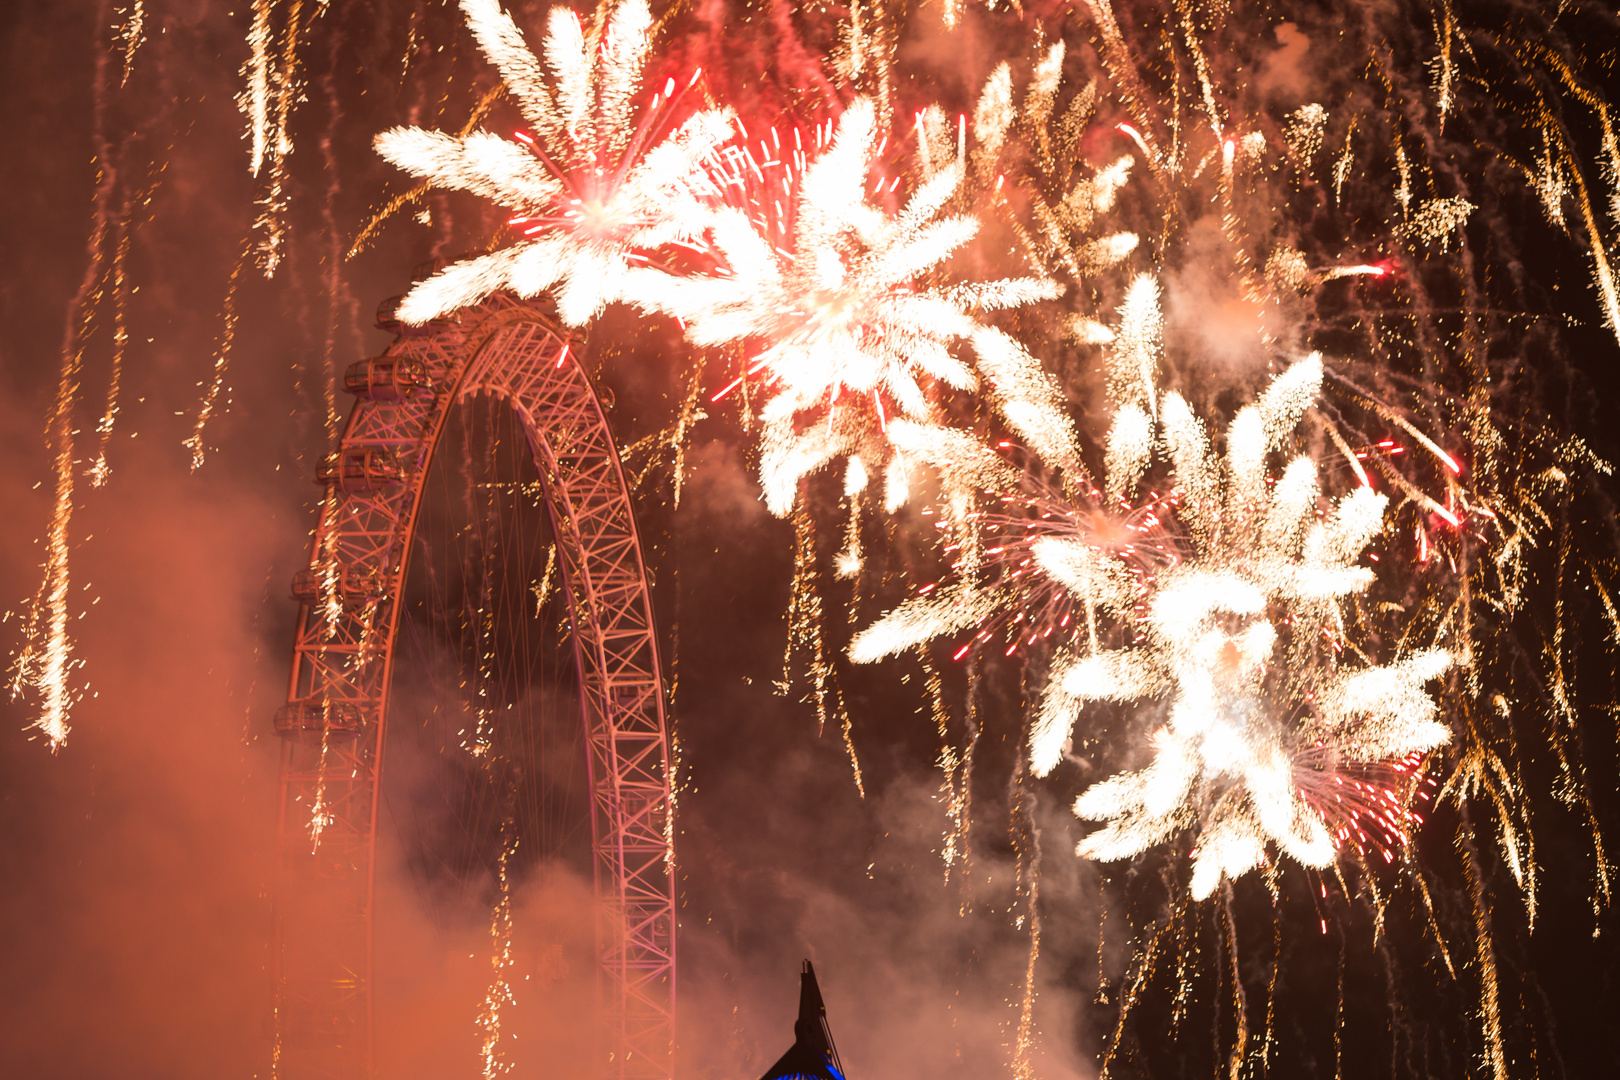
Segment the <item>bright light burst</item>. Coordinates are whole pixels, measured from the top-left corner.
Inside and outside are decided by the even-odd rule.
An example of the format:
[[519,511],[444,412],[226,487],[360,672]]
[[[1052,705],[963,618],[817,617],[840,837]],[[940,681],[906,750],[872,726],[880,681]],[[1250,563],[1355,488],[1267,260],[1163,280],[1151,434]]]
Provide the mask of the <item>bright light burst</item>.
[[[906,604],[855,639],[851,657],[866,662],[943,634],[984,626],[998,613],[1016,626],[1012,648],[1060,634],[1043,699],[1031,728],[1029,762],[1035,775],[1046,775],[1062,760],[1078,715],[1092,702],[1132,702],[1139,718],[1153,717],[1148,766],[1094,784],[1074,804],[1078,817],[1108,822],[1081,842],[1079,854],[1107,861],[1133,856],[1190,829],[1197,833],[1191,890],[1195,900],[1208,896],[1222,877],[1237,877],[1266,861],[1269,844],[1310,868],[1327,866],[1343,842],[1366,843],[1369,823],[1386,852],[1390,837],[1404,837],[1403,810],[1360,788],[1362,773],[1443,746],[1451,738],[1424,686],[1453,662],[1446,650],[1425,649],[1387,665],[1346,663],[1341,600],[1367,590],[1375,575],[1360,559],[1382,524],[1387,498],[1364,485],[1324,507],[1315,460],[1297,455],[1278,479],[1267,474],[1267,456],[1281,447],[1322,385],[1322,362],[1316,354],[1290,368],[1232,420],[1220,465],[1214,463],[1205,429],[1180,394],[1165,394],[1159,406],[1161,442],[1174,468],[1175,489],[1133,513],[1098,513],[1098,491],[1074,511],[1042,510],[990,550],[1010,570],[986,590],[967,585]],[[1136,490],[1149,463],[1141,410],[1128,404],[1116,417],[1107,487],[1119,500]],[[959,449],[931,455],[1005,490],[1007,467]],[[1098,648],[1097,616],[1131,639],[1119,648]],[[1169,516],[1189,532],[1180,547],[1163,530]],[[1350,811],[1335,788],[1349,783]]]
[[636,105],[654,26],[645,0],[626,0],[587,30],[575,13],[563,6],[551,9],[543,68],[496,0],[463,0],[462,8],[485,56],[496,66],[535,134],[519,133],[515,142],[482,130],[462,138],[418,128],[398,127],[376,137],[376,150],[395,165],[440,186],[471,191],[515,210],[511,223],[532,239],[446,267],[414,287],[396,313],[404,323],[422,324],[505,288],[527,298],[553,290],[563,322],[579,326],[610,304],[638,296],[637,277],[656,274],[649,254],[669,245],[698,241],[707,223],[708,181],[700,163],[733,133],[730,109],[705,109],[666,134],[673,105],[688,87],[668,81],[637,115]]
[[[1047,279],[1027,277],[957,284],[933,283],[948,258],[976,235],[980,224],[972,215],[943,213],[963,180],[962,164],[952,163],[927,180],[892,214],[872,199],[895,191],[901,178],[887,179],[875,168],[882,148],[872,102],[862,97],[843,113],[829,146],[802,174],[790,238],[771,227],[775,219],[750,208],[728,207],[715,212],[712,243],[726,265],[713,277],[663,281],[657,303],[688,322],[688,338],[701,347],[741,341],[761,343],[746,373],[764,375],[774,393],[761,412],[766,425],[761,468],[768,506],[779,515],[793,507],[800,478],[841,455],[856,455],[876,466],[897,461],[885,436],[894,416],[925,422],[937,418],[940,390],[973,390],[983,374],[989,395],[1030,442],[1059,451],[1068,425],[1037,362],[1007,333],[979,321],[972,313],[1010,308],[1058,296],[1059,288]],[[905,502],[903,464],[889,475],[889,507]],[[977,374],[952,349],[969,342],[977,359]]]

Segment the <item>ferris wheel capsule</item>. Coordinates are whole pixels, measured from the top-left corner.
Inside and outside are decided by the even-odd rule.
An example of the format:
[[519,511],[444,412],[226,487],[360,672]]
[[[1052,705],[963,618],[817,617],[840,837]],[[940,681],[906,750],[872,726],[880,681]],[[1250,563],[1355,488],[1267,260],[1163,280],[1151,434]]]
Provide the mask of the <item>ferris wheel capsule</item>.
[[283,706],[275,713],[274,724],[277,733],[283,737],[305,741],[318,741],[331,735],[357,737],[368,725],[367,711],[356,702],[306,698]]
[[305,604],[313,604],[335,596],[343,605],[356,605],[379,599],[387,594],[388,583],[384,575],[377,571],[336,563],[301,569],[294,574],[291,587],[291,598]]
[[317,469],[317,481],[334,486],[346,493],[364,493],[395,486],[404,479],[404,470],[394,453],[385,447],[345,447],[324,459]]
[[391,356],[381,356],[358,361],[347,368],[343,379],[345,391],[363,400],[395,402],[430,399],[435,390],[425,364],[418,360]]

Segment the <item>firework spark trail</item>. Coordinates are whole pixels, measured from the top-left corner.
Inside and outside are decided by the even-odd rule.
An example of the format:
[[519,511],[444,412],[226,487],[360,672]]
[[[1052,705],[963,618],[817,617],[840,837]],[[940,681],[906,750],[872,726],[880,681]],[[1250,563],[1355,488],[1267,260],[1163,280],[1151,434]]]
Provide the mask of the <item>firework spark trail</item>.
[[1243,984],[1241,967],[1238,952],[1238,937],[1236,921],[1232,908],[1233,895],[1230,881],[1222,882],[1220,903],[1222,938],[1230,965],[1229,975],[1232,986],[1234,1014],[1237,1028],[1228,1060],[1228,1080],[1240,1080],[1249,1040],[1247,1013],[1247,999]]
[[343,272],[344,254],[336,206],[342,188],[335,148],[340,138],[339,123],[342,117],[341,100],[333,73],[346,42],[342,33],[331,33],[329,37],[328,66],[320,81],[327,103],[328,126],[320,142],[320,149],[328,180],[320,213],[328,248],[324,260],[324,291],[327,302],[327,316],[322,348],[323,374],[323,401],[328,445],[335,445],[341,420],[337,406],[336,385],[340,373],[336,363],[340,328],[347,327],[351,331],[349,345],[352,356],[361,353],[362,343],[352,329],[358,325],[359,306]]
[[[1583,227],[1587,235],[1594,283],[1602,300],[1604,322],[1620,341],[1620,292],[1607,256],[1608,245],[1602,235],[1580,160],[1574,151],[1569,136],[1556,112],[1538,90],[1538,121],[1549,160],[1555,147],[1558,155],[1557,170],[1574,182],[1574,197],[1581,210]],[[1597,114],[1606,161],[1602,170],[1615,193],[1620,193],[1620,147],[1609,105],[1578,78],[1567,61],[1545,46],[1531,41],[1506,42],[1506,48],[1529,66],[1538,60],[1551,71],[1570,94]],[[1562,227],[1562,190],[1558,197],[1542,200],[1552,224]],[[1620,206],[1620,194],[1615,194],[1610,207]]]
[[[269,69],[268,23],[273,0],[261,0],[263,26],[259,10],[249,39],[253,44],[247,105],[253,130],[253,173],[256,177],[268,156],[269,176],[257,201],[260,209],[253,228],[262,234],[255,246],[257,261],[265,277],[272,277],[284,258],[291,178],[287,161],[294,148],[291,133],[291,121],[296,104],[302,99],[304,87],[301,75],[300,45],[308,25],[304,19],[305,0],[292,0],[284,27],[278,67]],[[317,14],[325,11],[325,0],[321,0]],[[268,108],[267,98],[273,98],[273,110]]]
[[1041,945],[1042,919],[1040,909],[1040,830],[1034,819],[1038,798],[1022,784],[1025,775],[1021,768],[1013,777],[1013,838],[1018,857],[1018,879],[1025,908],[1016,921],[1023,925],[1027,919],[1028,942],[1013,1052],[1011,1070],[1015,1080],[1034,1080],[1036,1073],[1032,1055],[1035,1042],[1034,1008],[1037,996],[1036,979]]
[[1472,833],[1472,827],[1465,817],[1458,827],[1456,845],[1462,851],[1475,931],[1476,957],[1482,990],[1480,1008],[1486,1036],[1485,1063],[1491,1070],[1494,1080],[1507,1080],[1509,1062],[1504,1051],[1496,960],[1490,925],[1491,914]]
[[[92,487],[101,487],[109,480],[111,469],[107,455],[119,410],[123,366],[128,343],[128,312],[129,288],[127,263],[133,223],[132,218],[136,200],[126,199],[116,226],[111,270],[113,315],[113,346],[106,404],[96,428],[98,442],[96,458],[85,473],[90,479]],[[151,195],[149,190],[139,201],[142,206]]]
[[1258,1054],[1261,1076],[1268,1076],[1270,1058],[1278,1045],[1275,1030],[1278,981],[1282,970],[1283,950],[1282,943],[1283,921],[1278,902],[1280,897],[1276,873],[1268,873],[1265,880],[1272,899],[1271,921],[1272,925],[1272,952],[1269,976],[1267,980],[1265,1025]]
[[[463,618],[473,637],[474,662],[470,674],[470,704],[475,717],[474,724],[462,733],[461,749],[474,758],[483,760],[487,768],[492,768],[495,760],[495,711],[498,706],[495,669],[498,597],[493,584],[499,563],[504,554],[499,548],[500,540],[485,527],[478,531],[476,559],[481,569],[476,590],[469,590],[465,596]],[[496,518],[498,493],[495,486],[474,482],[473,461],[469,455],[462,490],[465,520],[489,522]],[[486,446],[477,451],[480,457],[492,454],[493,446]],[[476,501],[481,490],[485,498],[482,506]]]
[[1335,1080],[1343,1080],[1343,1037],[1345,1022],[1345,970],[1348,945],[1344,928],[1339,927],[1339,945],[1336,970],[1337,978],[1337,986],[1334,1031]]
[[[366,250],[385,224],[401,211],[421,204],[424,198],[434,188],[430,182],[424,181],[403,192],[391,197],[372,213],[350,244],[344,255],[345,260],[352,259]],[[465,139],[481,124],[498,101],[506,97],[508,92],[505,84],[498,84],[483,94],[475,104],[465,124],[456,134],[456,138]]]
[[124,24],[118,33],[123,43],[121,89],[127,85],[138,49],[145,39],[145,16],[144,0],[135,0],[127,11]]
[[[331,744],[331,725],[323,722],[317,770],[318,777],[307,828],[310,839],[310,851],[312,855],[318,852],[327,827],[335,822],[335,815],[327,800],[327,783]],[[323,702],[323,710],[330,712],[331,702]]]
[[801,508],[794,515],[795,531],[794,572],[787,615],[788,641],[783,660],[782,676],[776,685],[779,693],[787,694],[792,686],[796,658],[804,653],[818,722],[818,734],[824,734],[828,718],[837,718],[841,738],[851,764],[853,781],[860,797],[865,798],[864,782],[853,738],[853,726],[826,649],[822,597],[816,586],[816,550],[814,521],[807,510]]
[[[1147,129],[1151,121],[1150,103],[1152,96],[1145,87],[1115,17],[1109,0],[1084,0],[1102,38],[1102,58],[1105,66],[1119,86],[1122,102],[1130,113],[1138,128]],[[1157,169],[1159,165],[1157,155],[1149,154],[1149,163]]]
[[775,69],[784,76],[814,90],[820,101],[830,103],[841,100],[842,96],[830,80],[820,59],[807,47],[794,23],[793,8],[789,0],[767,0],[769,20],[773,31],[772,44],[775,54]]
[[[687,377],[687,388],[672,423],[660,430],[645,436],[622,448],[620,454],[623,464],[631,473],[631,491],[640,491],[654,473],[661,470],[668,473],[672,508],[679,508],[686,479],[686,452],[692,427],[709,416],[703,407],[705,359],[699,356]],[[644,465],[633,464],[644,460]]]
[[191,453],[191,469],[195,471],[203,465],[206,455],[204,437],[207,426],[220,406],[221,397],[229,405],[229,393],[226,383],[238,322],[237,297],[244,270],[252,256],[254,244],[250,236],[245,242],[228,280],[221,316],[222,327],[215,353],[213,369],[193,426],[193,433],[182,443]]
[[252,21],[247,37],[250,56],[243,69],[246,85],[238,99],[239,108],[247,115],[250,146],[250,172],[255,177],[259,176],[270,143],[269,124],[269,109],[271,74],[271,49],[273,42],[271,21],[275,0],[254,0]]
[[159,180],[151,178],[138,192],[125,198],[117,219],[111,269],[113,324],[112,348],[106,401],[96,428],[98,440],[96,459],[85,471],[93,487],[104,487],[112,473],[108,453],[121,405],[122,376],[129,343],[128,319],[131,291],[128,262],[130,248],[139,217],[144,217],[156,192]]
[[[1611,869],[1608,862],[1586,772],[1586,757],[1580,750],[1581,734],[1575,707],[1570,700],[1572,676],[1567,676],[1564,668],[1565,644],[1562,639],[1569,622],[1565,615],[1567,570],[1570,559],[1571,539],[1569,492],[1561,499],[1554,601],[1555,629],[1553,647],[1554,704],[1562,715],[1568,731],[1563,730],[1563,725],[1555,725],[1553,743],[1564,777],[1564,791],[1559,793],[1566,803],[1579,805],[1587,821],[1594,850],[1595,889],[1591,899],[1594,917],[1612,901]],[[1574,744],[1575,754],[1565,750],[1568,743]]]
[[[52,452],[54,480],[53,506],[45,537],[45,557],[42,582],[29,607],[22,648],[14,658],[10,689],[13,700],[26,692],[39,694],[40,712],[32,725],[44,734],[52,751],[60,748],[69,731],[70,714],[78,694],[68,681],[74,666],[72,640],[69,633],[70,529],[74,505],[75,461],[74,418],[86,345],[94,326],[98,294],[105,276],[107,238],[112,225],[112,198],[121,178],[107,130],[107,112],[110,84],[108,50],[97,47],[91,127],[97,173],[83,276],[68,310],[61,349],[57,387],[46,431],[46,441]],[[97,27],[107,25],[107,3],[97,7]]]
[[944,881],[948,884],[954,871],[964,878],[969,868],[968,828],[966,777],[967,755],[957,749],[950,735],[950,716],[940,671],[927,649],[921,647],[916,651],[925,671],[931,710],[940,744],[940,749],[936,763],[941,772],[940,799],[945,803],[947,822],[941,845]]
[[512,1070],[513,1063],[504,1059],[501,1050],[501,1017],[503,1009],[516,1005],[511,978],[515,963],[513,952],[513,918],[509,864],[519,842],[509,818],[501,823],[502,846],[497,871],[499,898],[492,913],[490,927],[492,976],[477,1022],[481,1037],[480,1052],[483,1080],[491,1080]]
[[[985,729],[985,703],[977,676],[980,671],[981,658],[976,650],[970,654],[966,666],[968,690],[965,712],[967,730],[961,757],[959,788],[960,793],[959,854],[962,870],[959,878],[965,886],[974,867],[972,842],[974,770],[980,739]],[[971,910],[972,893],[963,887],[959,915],[965,915]]]
[[[1199,35],[1194,26],[1193,14],[1188,0],[1175,0],[1174,6],[1182,31],[1184,45],[1193,62],[1201,96],[1201,100],[1209,126],[1217,141],[1224,140],[1224,127],[1221,107],[1217,104],[1214,88],[1211,83],[1209,67],[1199,42]],[[1218,10],[1212,16],[1217,20],[1221,17]],[[1231,143],[1227,142],[1227,147],[1230,154]]]
[[[57,397],[47,438],[55,447],[56,486],[53,513],[47,530],[44,581],[30,611],[26,645],[15,660],[11,692],[15,699],[25,687],[41,695],[41,710],[33,725],[43,732],[53,749],[61,746],[69,731],[69,714],[76,697],[67,680],[72,662],[72,641],[68,633],[69,533],[73,508],[73,466],[72,415],[82,358],[82,344],[69,342],[63,359]],[[70,339],[80,335],[70,329]]]
[[1173,917],[1159,923],[1146,945],[1138,948],[1135,958],[1136,972],[1129,985],[1121,996],[1117,1020],[1099,1065],[1099,1080],[1106,1080],[1123,1038],[1127,1019],[1152,974],[1162,945],[1177,923]]

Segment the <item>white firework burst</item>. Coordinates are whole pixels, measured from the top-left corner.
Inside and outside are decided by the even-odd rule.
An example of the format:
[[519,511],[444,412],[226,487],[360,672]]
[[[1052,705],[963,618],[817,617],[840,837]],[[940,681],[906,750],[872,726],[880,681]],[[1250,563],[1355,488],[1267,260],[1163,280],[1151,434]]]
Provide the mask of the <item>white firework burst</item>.
[[[1076,723],[1091,703],[1120,702],[1163,714],[1149,736],[1150,763],[1090,786],[1074,804],[1078,817],[1107,823],[1080,842],[1078,854],[1105,861],[1131,857],[1190,829],[1196,833],[1191,893],[1206,898],[1224,877],[1233,879],[1265,862],[1271,846],[1308,867],[1327,866],[1351,836],[1325,805],[1334,785],[1372,765],[1413,759],[1451,739],[1425,686],[1452,665],[1447,651],[1429,648],[1384,665],[1346,663],[1341,601],[1370,587],[1375,575],[1360,559],[1382,526],[1386,497],[1365,486],[1329,503],[1320,494],[1317,465],[1308,455],[1295,456],[1274,483],[1265,470],[1268,455],[1280,449],[1321,386],[1322,360],[1314,355],[1290,368],[1231,422],[1222,459],[1213,458],[1204,426],[1177,393],[1160,399],[1157,448],[1151,422],[1136,403],[1121,408],[1109,441],[1107,491],[1118,500],[1137,488],[1156,448],[1168,453],[1177,484],[1169,505],[1186,535],[1180,555],[1146,572],[1079,525],[1036,528],[1015,555],[1024,569],[987,590],[966,586],[910,601],[856,638],[851,657],[864,662],[946,633],[978,626],[1035,590],[1062,587],[1079,607],[1123,631],[1131,644],[1108,650],[1074,624],[1056,653],[1029,742],[1031,772],[1045,776],[1064,758]],[[1397,833],[1405,820],[1392,805],[1385,833]]]
[[686,89],[668,81],[641,110],[636,107],[654,25],[645,0],[626,0],[587,28],[573,11],[559,6],[550,10],[544,64],[528,49],[518,28],[495,0],[462,0],[463,10],[485,56],[495,64],[533,133],[513,141],[483,130],[464,137],[400,126],[376,136],[375,147],[390,163],[440,186],[474,192],[510,208],[527,239],[491,253],[452,264],[417,285],[403,300],[397,316],[407,323],[420,324],[507,288],[526,298],[553,290],[561,319],[571,325],[583,324],[612,302],[638,299],[657,270],[649,267],[649,254],[670,244],[698,242],[707,226],[714,191],[701,163],[734,132],[730,109],[701,110],[670,132],[671,103]]
[[[863,97],[844,111],[828,149],[806,167],[798,187],[791,237],[778,242],[761,216],[735,206],[716,212],[710,240],[726,264],[718,276],[664,281],[655,303],[687,321],[689,339],[704,347],[742,341],[763,343],[749,370],[768,380],[774,392],[766,405],[762,471],[768,505],[780,515],[794,504],[799,479],[839,456],[857,454],[875,466],[896,460],[886,434],[897,416],[927,423],[937,412],[934,385],[963,390],[977,388],[982,374],[991,398],[1025,439],[1055,455],[1064,455],[1073,439],[1053,385],[1036,360],[1009,335],[978,320],[973,313],[1009,308],[1057,296],[1060,288],[1048,279],[1024,277],[962,284],[930,284],[948,258],[976,235],[980,223],[971,215],[942,213],[963,179],[960,161],[940,170],[923,183],[896,214],[871,201],[869,186],[881,145],[872,103]],[[904,501],[904,471],[889,469],[889,505]],[[976,358],[976,372],[955,351],[966,342]]]

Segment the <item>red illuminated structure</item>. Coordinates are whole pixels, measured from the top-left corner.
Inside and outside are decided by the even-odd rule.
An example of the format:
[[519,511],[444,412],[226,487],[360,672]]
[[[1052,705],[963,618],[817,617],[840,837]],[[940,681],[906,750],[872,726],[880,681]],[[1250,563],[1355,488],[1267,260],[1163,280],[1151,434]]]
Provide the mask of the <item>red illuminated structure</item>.
[[301,607],[287,705],[276,714],[276,729],[284,737],[279,806],[280,877],[276,919],[276,1074],[284,1080],[370,1080],[372,1060],[372,919],[379,797],[391,669],[405,574],[425,479],[450,409],[475,394],[492,394],[508,402],[521,420],[541,479],[565,579],[583,711],[591,791],[601,1014],[607,1024],[604,1074],[618,1080],[666,1080],[670,1075],[675,982],[675,922],[668,736],[655,624],[629,493],[601,403],[557,323],[538,305],[498,296],[420,330],[406,328],[384,355],[352,365],[344,381],[356,401],[337,449],[317,470],[326,493],[309,564],[292,586]]

